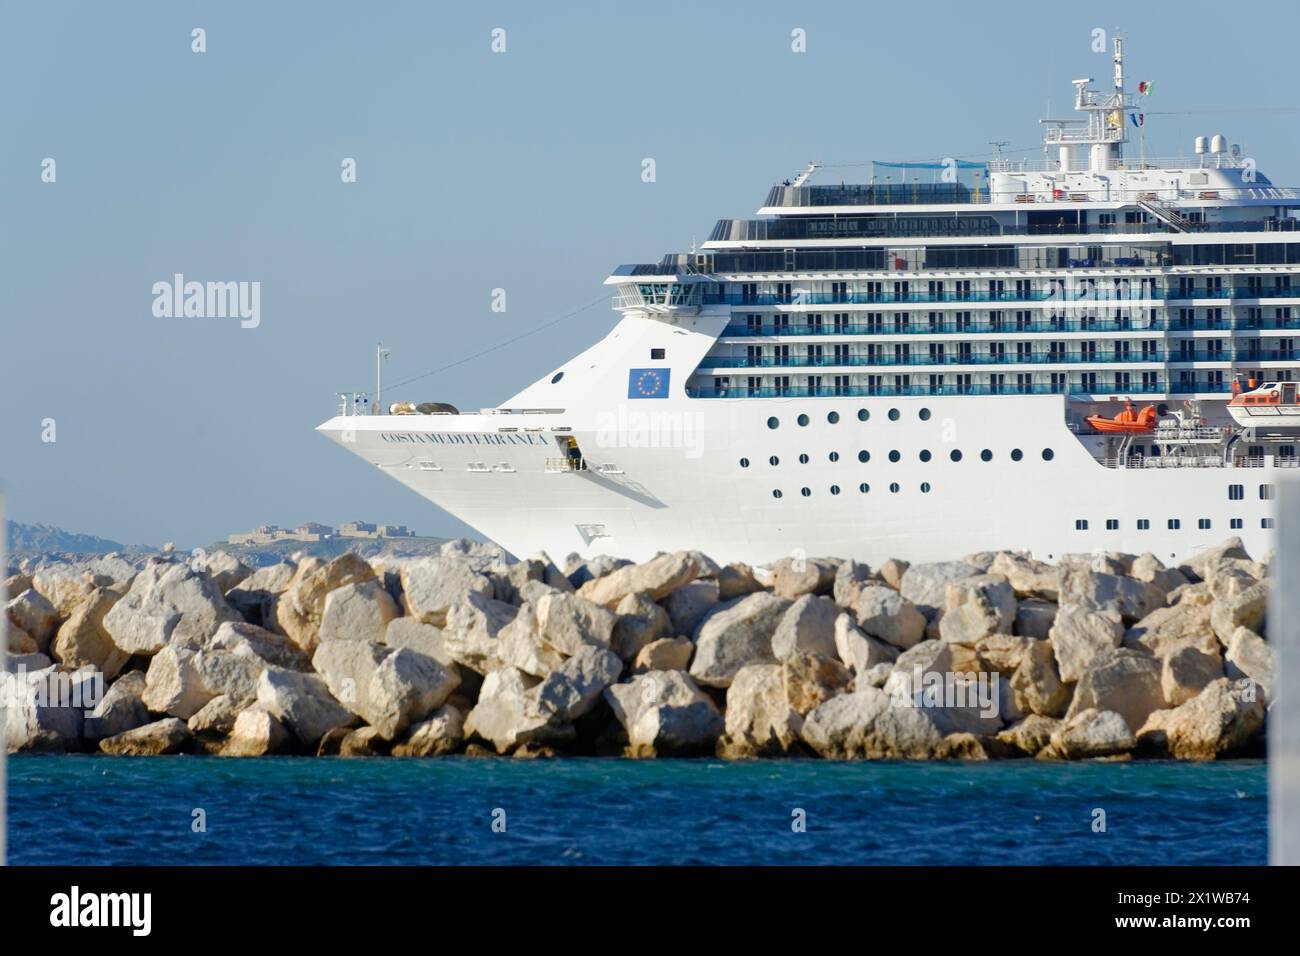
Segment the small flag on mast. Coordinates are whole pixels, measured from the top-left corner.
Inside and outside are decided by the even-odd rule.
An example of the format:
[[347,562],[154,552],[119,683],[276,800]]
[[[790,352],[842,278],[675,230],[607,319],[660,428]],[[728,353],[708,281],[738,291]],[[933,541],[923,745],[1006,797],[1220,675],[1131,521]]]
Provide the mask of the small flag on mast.
[[1136,113],[1131,113],[1130,117],[1135,127],[1141,127],[1144,123],[1144,114]]
[[1147,81],[1146,80],[1138,82],[1138,92],[1142,95],[1149,95],[1152,93],[1153,85],[1152,81]]

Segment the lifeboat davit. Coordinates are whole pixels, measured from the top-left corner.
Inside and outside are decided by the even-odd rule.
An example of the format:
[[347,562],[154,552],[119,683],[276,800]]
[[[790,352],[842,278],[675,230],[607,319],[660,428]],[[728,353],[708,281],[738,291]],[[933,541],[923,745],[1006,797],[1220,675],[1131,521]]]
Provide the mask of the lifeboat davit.
[[1087,416],[1086,421],[1096,432],[1111,434],[1146,434],[1154,431],[1158,416],[1157,409],[1152,405],[1145,406],[1140,412],[1135,412],[1131,402],[1113,418],[1107,418],[1100,415]]

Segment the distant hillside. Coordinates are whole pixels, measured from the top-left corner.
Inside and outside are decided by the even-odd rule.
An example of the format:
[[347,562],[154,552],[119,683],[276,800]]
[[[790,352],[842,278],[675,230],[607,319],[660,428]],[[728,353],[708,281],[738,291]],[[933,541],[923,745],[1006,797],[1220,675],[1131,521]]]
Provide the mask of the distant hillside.
[[9,555],[18,555],[29,553],[58,553],[101,554],[147,550],[143,548],[126,546],[118,542],[90,535],[69,532],[57,527],[44,524],[27,524],[7,520],[6,527]]

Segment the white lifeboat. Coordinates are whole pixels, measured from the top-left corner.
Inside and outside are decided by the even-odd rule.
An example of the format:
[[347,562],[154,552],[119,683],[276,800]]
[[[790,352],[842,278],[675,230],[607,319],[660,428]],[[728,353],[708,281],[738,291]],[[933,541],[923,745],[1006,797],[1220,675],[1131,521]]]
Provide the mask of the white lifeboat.
[[1300,430],[1300,403],[1298,399],[1296,382],[1271,382],[1234,395],[1227,405],[1228,412],[1239,425],[1267,430],[1286,429]]

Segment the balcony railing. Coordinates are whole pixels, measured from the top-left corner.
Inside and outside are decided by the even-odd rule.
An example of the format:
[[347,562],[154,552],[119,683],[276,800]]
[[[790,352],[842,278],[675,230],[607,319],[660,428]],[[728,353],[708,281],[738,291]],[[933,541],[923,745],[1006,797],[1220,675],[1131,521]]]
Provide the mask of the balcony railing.
[[726,327],[719,333],[722,338],[809,336],[877,335],[882,336],[952,334],[982,334],[1013,335],[1024,333],[1075,333],[1142,332],[1154,335],[1192,331],[1221,331],[1225,333],[1253,332],[1263,330],[1300,330],[1300,316],[1291,319],[1243,320],[1184,320],[1176,319],[1148,321],[1103,319],[1081,320],[1052,319],[1026,322],[1004,320],[1000,323],[982,322],[911,322],[900,324],[892,321],[873,323],[733,324]]
[[[1149,354],[1102,351],[1091,353],[1077,352],[1042,352],[1026,354],[951,353],[935,354],[931,353],[833,356],[798,356],[753,358],[746,356],[721,356],[705,358],[698,367],[702,370],[736,368],[821,368],[866,366],[871,367],[963,365],[1076,364],[1128,363],[1164,364],[1164,353]],[[1199,360],[1228,361],[1227,355],[1220,358]]]
[[[812,388],[804,386],[750,388],[744,385],[725,387],[687,386],[687,396],[693,398],[742,398],[920,396],[1048,394],[1101,395],[1161,395],[1176,391],[1157,384],[1131,383],[1122,385],[1099,381],[1089,392],[1080,385],[1053,385],[1046,383],[996,385],[985,383],[935,385],[923,384],[904,386],[881,385],[877,386],[824,386]],[[1181,390],[1180,394],[1195,392],[1214,393],[1230,391],[1227,385]]]
[[1220,288],[1158,289],[1143,287],[1134,281],[1130,288],[1121,289],[1089,287],[1059,290],[1048,289],[991,291],[984,290],[931,292],[927,291],[898,291],[826,293],[803,291],[785,293],[763,292],[723,292],[705,289],[703,303],[745,306],[786,306],[923,304],[998,303],[1056,302],[1074,307],[1090,302],[1109,303],[1129,303],[1138,307],[1142,302],[1278,298],[1291,299],[1300,298],[1300,287],[1237,286]]

